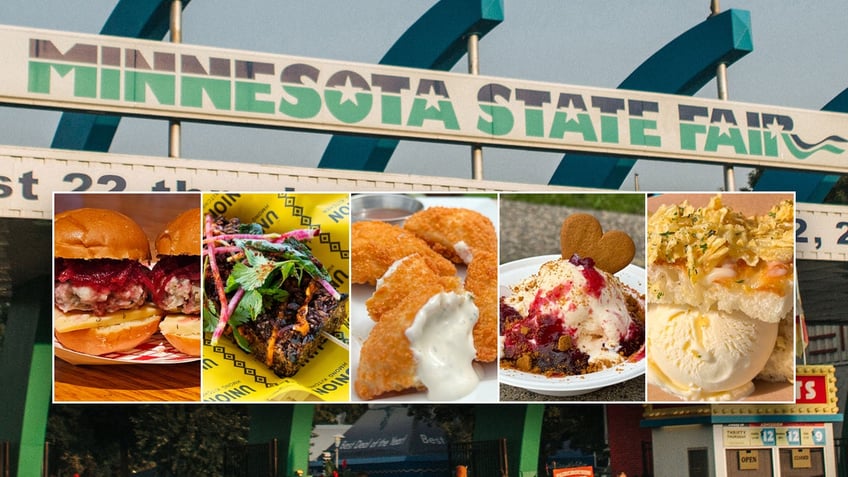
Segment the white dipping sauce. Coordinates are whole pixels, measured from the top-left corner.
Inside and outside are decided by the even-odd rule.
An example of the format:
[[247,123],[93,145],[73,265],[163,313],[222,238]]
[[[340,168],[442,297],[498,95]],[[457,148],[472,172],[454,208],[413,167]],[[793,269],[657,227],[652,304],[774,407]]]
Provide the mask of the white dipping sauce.
[[473,366],[473,362],[476,352],[473,341],[472,330],[478,319],[478,310],[469,293],[458,294],[452,292],[435,294],[417,313],[412,324],[405,332],[410,342],[412,354],[416,358],[418,379],[427,387],[428,399],[439,401],[455,400],[468,394],[478,385],[479,378]]

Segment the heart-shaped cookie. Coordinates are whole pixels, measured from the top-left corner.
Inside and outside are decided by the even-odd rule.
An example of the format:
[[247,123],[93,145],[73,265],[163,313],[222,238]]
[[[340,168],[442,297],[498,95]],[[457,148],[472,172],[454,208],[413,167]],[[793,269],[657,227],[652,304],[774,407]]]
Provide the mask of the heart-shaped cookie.
[[597,268],[613,274],[625,268],[632,260],[635,254],[635,245],[631,237],[625,232],[618,230],[612,230],[604,233],[601,225],[595,217],[589,214],[577,213],[566,218],[562,224],[560,237],[562,257],[568,259],[576,254],[583,258],[592,258]]

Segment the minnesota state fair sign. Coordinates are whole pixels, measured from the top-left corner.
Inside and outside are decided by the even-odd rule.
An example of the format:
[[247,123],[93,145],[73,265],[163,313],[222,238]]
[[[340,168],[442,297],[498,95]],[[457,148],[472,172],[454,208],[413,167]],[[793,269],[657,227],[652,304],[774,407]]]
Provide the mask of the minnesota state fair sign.
[[557,84],[249,52],[141,40],[0,26],[0,65],[0,103],[49,108],[93,111],[139,116],[322,131],[558,151],[580,151],[675,160],[693,160],[848,173],[848,115],[687,97]]

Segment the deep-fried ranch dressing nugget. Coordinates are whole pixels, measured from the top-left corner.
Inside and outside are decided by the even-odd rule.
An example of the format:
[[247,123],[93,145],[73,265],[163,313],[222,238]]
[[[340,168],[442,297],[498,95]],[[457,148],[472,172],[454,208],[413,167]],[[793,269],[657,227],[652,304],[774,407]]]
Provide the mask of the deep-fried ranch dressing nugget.
[[490,252],[485,251],[475,253],[474,258],[468,266],[465,281],[465,288],[473,294],[475,303],[479,311],[479,317],[473,331],[474,342],[477,353],[476,359],[482,362],[493,362],[497,357],[498,321],[499,306],[498,299],[498,271],[497,254]]
[[475,251],[486,251],[494,253],[497,251],[497,235],[494,227],[490,219],[484,215],[472,209],[444,207],[430,207],[414,214],[405,221],[404,228],[425,240],[435,250],[455,263],[470,263]]
[[378,278],[382,276],[390,266],[398,260],[411,254],[417,253],[421,255],[430,267],[439,275],[456,275],[456,268],[452,263],[434,251],[421,239],[412,233],[401,228],[384,222],[376,221],[355,222],[352,226],[351,249],[351,283],[366,283],[375,285]]
[[[385,310],[380,319],[373,327],[361,348],[354,386],[355,391],[361,399],[369,400],[388,393],[416,390],[422,391],[426,388],[417,374],[417,366],[406,331],[413,323],[416,315],[425,303],[438,294],[444,292],[462,292],[461,283],[457,277],[438,277],[425,270],[425,275],[413,280],[419,282],[415,294],[409,294],[405,275],[395,273],[388,276],[382,283],[381,288],[389,299],[394,298],[396,305]],[[406,259],[401,265],[405,262],[415,263]],[[414,266],[419,272],[421,267]]]
[[417,301],[422,305],[428,300],[426,293],[432,286],[432,281],[439,281],[447,288],[454,288],[453,282],[457,278],[452,276],[440,278],[420,254],[415,253],[407,256],[395,262],[378,281],[374,293],[364,302],[369,316],[375,322],[380,320],[383,314],[392,308],[396,307],[399,302],[409,296],[417,297]]
[[386,317],[375,325],[361,349],[354,388],[358,396],[364,400],[370,400],[384,394],[409,390],[423,391],[425,387],[416,374],[416,363],[407,339],[404,333],[415,314],[405,316],[398,313],[389,313]]

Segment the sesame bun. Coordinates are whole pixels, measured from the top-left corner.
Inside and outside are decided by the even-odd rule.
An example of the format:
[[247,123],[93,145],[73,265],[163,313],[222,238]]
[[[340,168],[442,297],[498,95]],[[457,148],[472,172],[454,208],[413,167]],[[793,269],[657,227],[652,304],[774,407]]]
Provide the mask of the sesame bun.
[[113,210],[94,208],[81,208],[58,213],[54,219],[54,255],[59,258],[78,259],[127,259],[145,261],[150,260],[150,251],[148,239],[142,228],[131,218]]
[[156,250],[158,255],[199,255],[201,246],[200,240],[201,232],[201,217],[200,208],[194,208],[183,212],[167,225],[165,229],[157,238],[155,242]]

